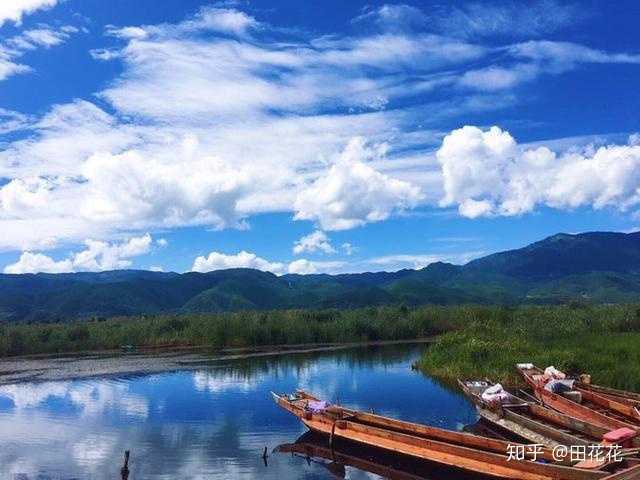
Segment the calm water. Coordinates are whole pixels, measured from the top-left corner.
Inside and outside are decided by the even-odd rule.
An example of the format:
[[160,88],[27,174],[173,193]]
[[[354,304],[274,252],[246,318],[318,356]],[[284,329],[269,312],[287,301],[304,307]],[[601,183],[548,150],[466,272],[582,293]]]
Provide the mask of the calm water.
[[[0,479],[118,479],[123,451],[129,449],[132,453],[130,479],[209,479],[250,478],[273,479],[314,479],[335,478],[326,466],[288,453],[272,453],[265,467],[260,454],[266,445],[270,451],[279,445],[293,442],[306,431],[298,420],[275,406],[268,391],[289,392],[301,388],[352,407],[414,421],[455,429],[476,419],[473,409],[461,395],[409,369],[425,346],[394,346],[236,362],[197,371],[177,372],[140,376],[0,386]],[[346,478],[380,478],[348,466],[343,469]]]

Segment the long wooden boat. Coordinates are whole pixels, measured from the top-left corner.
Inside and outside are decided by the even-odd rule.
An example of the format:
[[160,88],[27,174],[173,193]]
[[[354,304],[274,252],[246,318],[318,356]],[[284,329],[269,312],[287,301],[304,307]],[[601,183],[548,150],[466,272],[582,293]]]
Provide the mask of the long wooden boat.
[[[628,478],[640,479],[640,467],[631,460],[601,466],[596,469],[585,469],[545,462],[553,462],[551,451],[545,448],[540,449],[536,459],[543,461],[509,460],[508,453],[513,450],[515,444],[494,439],[407,422],[333,405],[317,407],[318,399],[304,392],[300,391],[293,395],[281,395],[272,393],[275,403],[298,418],[311,430],[328,435],[331,443],[335,437],[401,454],[499,478],[526,480],[582,480],[606,478],[610,475],[624,471]],[[526,448],[527,455],[533,453]],[[607,471],[615,468],[616,472]]]
[[474,381],[464,381],[458,380],[461,389],[475,405],[479,415],[485,420],[527,441],[552,448],[562,445],[591,445],[600,444],[603,436],[610,430],[553,410],[536,403],[529,402],[507,391],[508,397],[501,403],[489,403],[482,399],[482,393],[494,384],[488,380]]
[[589,390],[601,395],[615,398],[621,400],[625,400],[630,403],[636,405],[640,405],[640,393],[622,390],[604,386],[588,383],[579,382],[577,385],[582,389]]
[[625,427],[636,429],[640,429],[640,418],[635,417],[634,408],[627,403],[611,399],[579,387],[574,388],[582,395],[582,402],[578,403],[562,395],[554,393],[544,388],[545,383],[543,377],[544,371],[534,366],[527,366],[520,364],[516,368],[534,391],[536,396],[546,405],[568,415],[601,427],[613,430]]

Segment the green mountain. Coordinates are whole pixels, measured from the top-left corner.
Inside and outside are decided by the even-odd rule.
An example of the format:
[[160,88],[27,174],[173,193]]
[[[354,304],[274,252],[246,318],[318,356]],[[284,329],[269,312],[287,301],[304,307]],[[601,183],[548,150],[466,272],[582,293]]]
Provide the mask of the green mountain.
[[462,266],[438,262],[419,270],[332,275],[277,275],[250,269],[233,269],[202,273],[191,272],[183,274],[128,270],[92,273],[0,275],[0,321],[24,322],[37,321],[67,321],[72,319],[140,314],[214,312],[249,309],[316,308],[346,308],[390,304],[439,304],[484,303],[488,304],[559,303],[577,300],[589,302],[640,302],[640,233],[593,232],[578,235],[558,234],[520,249],[496,253],[470,262]]

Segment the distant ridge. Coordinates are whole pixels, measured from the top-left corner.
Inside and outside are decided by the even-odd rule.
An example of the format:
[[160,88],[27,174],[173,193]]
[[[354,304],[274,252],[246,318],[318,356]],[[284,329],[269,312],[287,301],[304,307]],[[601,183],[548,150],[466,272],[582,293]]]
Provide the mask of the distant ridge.
[[315,308],[345,308],[390,304],[439,304],[482,303],[489,304],[556,303],[573,301],[622,303],[640,301],[640,233],[591,232],[579,234],[557,234],[522,248],[493,254],[472,261],[462,266],[438,262],[419,270],[332,275],[324,274],[280,276],[252,269],[233,269],[202,273],[191,272],[182,274],[133,270],[122,270],[92,273],[0,275],[0,322],[64,321],[85,318],[143,314],[213,312],[254,309]]

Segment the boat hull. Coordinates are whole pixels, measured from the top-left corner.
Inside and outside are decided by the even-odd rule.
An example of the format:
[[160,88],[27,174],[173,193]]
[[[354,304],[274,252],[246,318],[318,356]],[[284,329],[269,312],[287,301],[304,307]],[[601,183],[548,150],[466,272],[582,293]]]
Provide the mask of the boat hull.
[[[625,427],[638,430],[639,426],[630,418],[624,417],[614,410],[607,411],[605,406],[601,405],[605,412],[597,411],[590,407],[573,401],[569,399],[545,389],[536,379],[536,376],[541,375],[542,371],[535,367],[530,369],[517,367],[519,371],[525,380],[532,388],[537,398],[544,404],[560,412],[599,427],[613,430]],[[590,401],[595,397],[592,395],[586,395],[585,399]]]
[[[401,454],[499,478],[526,480],[581,480],[606,478],[608,473],[597,470],[585,470],[566,466],[528,461],[509,460],[505,452],[498,453],[468,446],[479,441],[484,442],[489,449],[497,447],[507,449],[508,443],[492,439],[483,439],[467,434],[426,427],[430,430],[435,430],[443,432],[438,440],[421,436],[398,432],[390,428],[381,428],[366,421],[368,414],[338,408],[327,413],[314,413],[305,409],[301,402],[295,403],[285,397],[273,394],[278,405],[295,415],[312,431],[328,435],[331,443],[334,438],[339,438]],[[441,440],[451,433],[461,440],[457,442]],[[387,419],[390,424],[395,423],[394,419]],[[466,445],[461,442],[468,439]],[[345,418],[340,418],[341,411]]]

